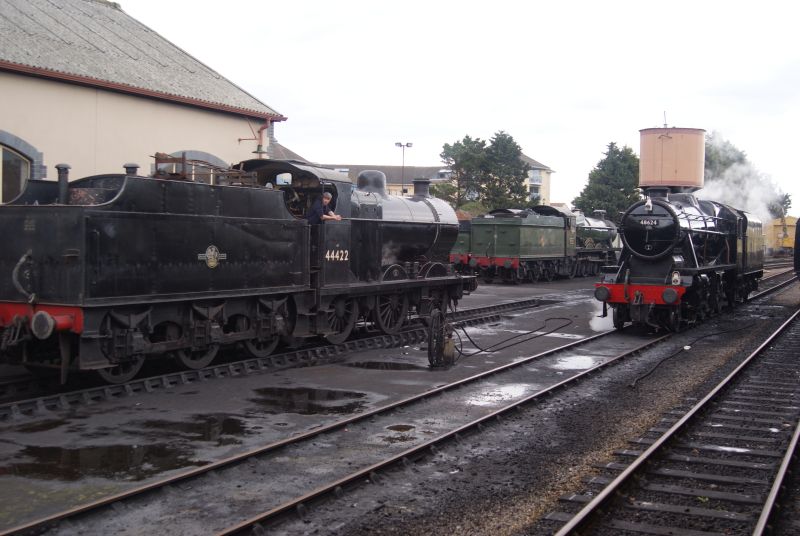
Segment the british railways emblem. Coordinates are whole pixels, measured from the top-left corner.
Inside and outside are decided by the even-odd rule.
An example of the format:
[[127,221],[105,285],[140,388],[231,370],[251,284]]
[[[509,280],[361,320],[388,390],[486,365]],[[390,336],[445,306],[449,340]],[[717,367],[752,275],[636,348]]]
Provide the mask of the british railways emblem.
[[198,254],[198,260],[204,260],[207,266],[212,269],[218,267],[219,261],[227,259],[227,254],[224,253],[220,253],[219,249],[214,245],[210,245],[206,250],[205,253]]

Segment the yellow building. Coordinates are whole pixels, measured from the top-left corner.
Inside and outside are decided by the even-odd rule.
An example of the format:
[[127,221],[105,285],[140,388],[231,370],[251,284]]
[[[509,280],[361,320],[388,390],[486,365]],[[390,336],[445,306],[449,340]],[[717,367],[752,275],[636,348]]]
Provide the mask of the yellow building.
[[778,218],[770,221],[765,228],[767,255],[777,255],[790,253],[794,249],[796,227],[798,218],[791,216],[787,216],[784,218]]
[[125,13],[118,4],[105,0],[0,0],[0,8],[0,178],[0,201],[7,202],[19,194],[28,179],[55,179],[54,166],[62,162],[72,165],[71,178],[120,171],[125,162],[139,163],[143,175],[153,172],[151,155],[160,152],[207,162],[222,167],[256,156],[282,157],[286,151],[274,140],[274,125],[285,117]]
[[551,201],[551,176],[554,171],[547,166],[523,154],[520,158],[530,166],[525,185],[530,201],[538,197],[538,204],[545,205],[549,205]]

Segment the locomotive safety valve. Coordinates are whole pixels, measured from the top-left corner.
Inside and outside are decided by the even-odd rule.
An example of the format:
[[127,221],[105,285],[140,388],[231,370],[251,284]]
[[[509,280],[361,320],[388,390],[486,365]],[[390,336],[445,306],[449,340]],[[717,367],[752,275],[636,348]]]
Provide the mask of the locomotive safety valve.
[[52,335],[54,331],[66,331],[72,329],[74,321],[73,317],[68,315],[52,315],[45,311],[37,311],[31,319],[30,328],[34,336],[41,340],[47,339]]

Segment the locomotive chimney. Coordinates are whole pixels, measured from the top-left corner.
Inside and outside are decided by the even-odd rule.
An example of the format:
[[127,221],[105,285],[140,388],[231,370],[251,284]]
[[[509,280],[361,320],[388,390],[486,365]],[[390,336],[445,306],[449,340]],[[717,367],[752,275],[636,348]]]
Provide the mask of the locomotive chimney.
[[430,179],[426,178],[413,178],[414,196],[423,197],[430,197]]
[[58,173],[58,203],[64,205],[68,204],[69,200],[69,193],[68,186],[69,178],[68,178],[70,167],[68,164],[62,163],[55,166]]
[[602,220],[605,220],[606,210],[600,209],[598,209],[593,211],[593,215]]
[[135,163],[127,163],[123,166],[127,175],[137,175],[138,173],[139,165]]

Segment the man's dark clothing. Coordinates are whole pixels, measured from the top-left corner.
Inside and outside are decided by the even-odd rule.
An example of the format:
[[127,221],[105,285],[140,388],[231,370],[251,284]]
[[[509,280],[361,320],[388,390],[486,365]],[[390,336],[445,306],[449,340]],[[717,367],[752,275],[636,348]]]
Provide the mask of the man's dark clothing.
[[321,198],[315,202],[312,206],[307,216],[308,224],[314,225],[322,223],[322,215],[331,215],[332,211],[329,205],[323,205]]

